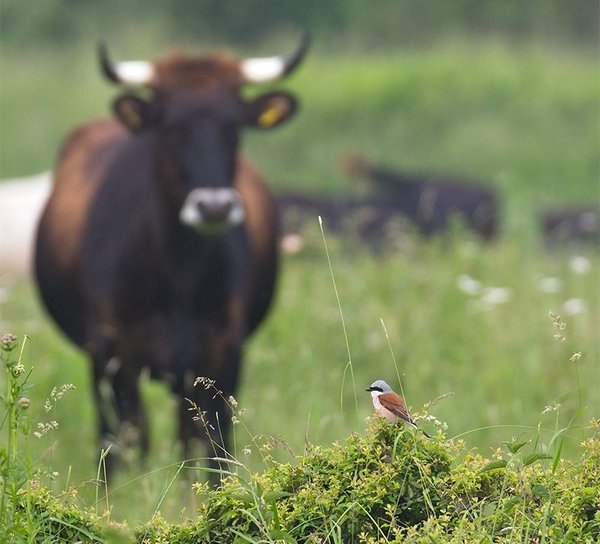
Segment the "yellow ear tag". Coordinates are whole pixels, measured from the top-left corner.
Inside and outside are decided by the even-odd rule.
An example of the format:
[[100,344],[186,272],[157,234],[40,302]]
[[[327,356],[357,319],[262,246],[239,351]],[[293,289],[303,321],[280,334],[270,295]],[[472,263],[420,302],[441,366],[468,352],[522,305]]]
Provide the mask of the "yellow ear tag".
[[139,113],[136,108],[128,104],[123,108],[122,112],[125,120],[126,120],[127,126],[135,128],[139,127],[141,123],[141,117]]
[[258,125],[264,128],[270,127],[277,123],[283,116],[283,112],[278,106],[272,105],[265,110],[258,118]]

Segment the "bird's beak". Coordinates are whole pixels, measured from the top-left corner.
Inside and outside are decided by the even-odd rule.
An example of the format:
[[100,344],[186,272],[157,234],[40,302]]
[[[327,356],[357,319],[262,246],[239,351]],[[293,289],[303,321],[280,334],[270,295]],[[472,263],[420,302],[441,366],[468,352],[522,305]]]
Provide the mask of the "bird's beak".
[[370,386],[369,388],[368,388],[364,391],[371,392],[373,390]]

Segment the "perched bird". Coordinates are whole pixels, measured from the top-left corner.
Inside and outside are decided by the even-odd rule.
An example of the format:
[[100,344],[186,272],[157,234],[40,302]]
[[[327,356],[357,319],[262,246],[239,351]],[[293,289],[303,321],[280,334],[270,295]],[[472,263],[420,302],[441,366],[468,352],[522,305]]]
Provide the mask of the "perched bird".
[[373,404],[377,414],[391,422],[395,422],[402,421],[411,425],[417,429],[422,431],[427,438],[432,438],[429,434],[419,428],[410,415],[401,396],[394,392],[390,386],[384,380],[375,380],[366,391],[371,393]]

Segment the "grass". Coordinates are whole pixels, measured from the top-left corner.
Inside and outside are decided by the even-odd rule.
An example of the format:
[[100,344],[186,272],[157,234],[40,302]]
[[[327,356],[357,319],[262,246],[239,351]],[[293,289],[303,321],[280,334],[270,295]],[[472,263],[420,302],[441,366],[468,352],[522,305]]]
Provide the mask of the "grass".
[[[253,439],[258,434],[274,446],[273,458],[285,462],[304,452],[307,443],[325,445],[365,431],[365,418],[372,410],[369,396],[362,391],[377,377],[394,384],[398,370],[408,404],[417,412],[428,412],[448,425],[447,436],[464,440],[467,447],[490,457],[503,442],[535,440],[562,459],[577,459],[586,422],[600,414],[599,351],[599,257],[595,251],[583,252],[588,271],[575,272],[572,253],[546,253],[540,245],[536,215],[546,205],[598,200],[598,81],[594,59],[573,51],[516,50],[492,42],[474,47],[453,43],[437,48],[349,58],[328,56],[317,50],[285,87],[296,89],[304,108],[292,125],[271,134],[247,134],[246,148],[277,187],[333,193],[348,191],[347,180],[337,171],[337,160],[348,150],[360,149],[366,156],[393,167],[459,173],[482,178],[503,192],[505,228],[500,242],[484,248],[466,239],[447,247],[437,242],[414,241],[382,258],[330,235],[324,226],[336,291],[316,219],[308,231],[305,252],[284,258],[277,299],[269,319],[248,345],[239,398],[247,430],[235,426],[236,456],[251,473],[266,468]],[[185,473],[174,437],[174,406],[165,386],[144,380],[144,400],[151,408],[152,453],[147,466],[140,466],[135,454],[107,492],[96,484],[99,462],[95,446],[95,420],[87,361],[57,333],[40,308],[31,285],[24,279],[1,275],[0,331],[30,336],[21,358],[33,370],[28,385],[30,422],[47,421],[43,406],[54,387],[72,383],[77,387],[52,408],[59,428],[39,439],[30,436],[26,444],[34,461],[59,473],[50,485],[57,493],[75,485],[79,496],[101,514],[108,504],[111,519],[146,523],[159,510],[166,519],[179,520],[201,503],[187,481],[175,475]],[[14,75],[4,79],[0,101],[0,176],[25,175],[50,167],[63,133],[78,121],[107,112],[107,102],[114,93],[96,74],[92,43],[61,56],[45,51],[32,58],[9,50],[2,53],[2,71]],[[567,329],[559,330],[549,312],[559,315]],[[331,520],[331,540],[336,533],[336,520]],[[471,295],[459,285],[476,287]]]
[[[199,501],[194,513],[182,522],[166,523],[159,509],[170,492],[184,464],[179,465],[163,489],[151,517],[141,524],[115,523],[107,494],[107,508],[102,515],[77,502],[78,488],[67,485],[63,491],[51,493],[45,481],[56,479],[56,474],[30,469],[31,457],[21,444],[31,435],[28,421],[29,399],[22,396],[29,376],[20,351],[18,358],[10,355],[18,345],[15,336],[8,334],[0,338],[0,360],[7,385],[7,395],[1,397],[4,416],[0,429],[8,432],[8,448],[0,448],[0,523],[6,541],[39,542],[137,542],[144,543],[257,542],[412,543],[481,541],[486,542],[574,541],[595,542],[600,534],[600,444],[597,418],[585,425],[586,440],[580,442],[577,461],[570,462],[562,458],[561,429],[547,445],[539,437],[522,440],[514,436],[488,458],[467,451],[463,440],[448,438],[440,421],[434,440],[375,417],[370,418],[366,429],[326,448],[306,443],[304,455],[294,455],[292,462],[278,462],[273,455],[273,438],[252,436],[252,443],[261,453],[263,467],[257,473],[229,452],[223,454],[222,484],[213,491],[204,483],[191,486]],[[44,408],[49,413],[71,387],[54,388]],[[246,411],[230,396],[233,420],[251,434],[242,417]],[[566,324],[557,316],[551,315],[561,341]],[[55,431],[58,425],[38,425],[37,436]],[[200,379],[198,383],[221,394],[212,380]],[[431,415],[413,413],[422,422],[431,421]],[[101,457],[97,476],[101,476],[103,461]],[[96,487],[104,485],[98,477]],[[571,431],[571,422],[564,430]]]
[[[347,252],[342,241],[329,239],[333,269],[347,331],[354,380],[347,373],[348,353],[326,259],[315,231],[314,244],[304,255],[286,257],[277,300],[270,319],[248,346],[239,399],[248,431],[236,426],[234,454],[252,471],[264,468],[262,457],[250,439],[255,435],[275,437],[277,459],[284,461],[304,451],[305,443],[328,444],[364,427],[364,419],[372,410],[369,396],[362,391],[377,377],[395,383],[396,371],[389,345],[396,360],[406,398],[415,411],[428,404],[430,413],[448,425],[448,436],[464,439],[469,448],[476,448],[486,456],[503,441],[535,438],[547,446],[559,430],[567,426],[560,458],[574,458],[583,433],[579,427],[600,412],[599,353],[594,331],[598,329],[598,256],[589,255],[590,271],[581,275],[570,270],[568,256],[532,252],[524,255],[508,243],[486,248],[464,243],[445,250],[435,244],[415,246],[410,255],[373,260],[364,252]],[[61,423],[56,433],[30,443],[32,453],[60,473],[57,488],[63,488],[67,475],[81,486],[81,495],[93,504],[98,490],[92,483],[98,462],[95,449],[94,422],[87,361],[59,338],[37,308],[28,284],[13,285],[2,315],[4,326],[20,335],[27,330],[33,339],[23,352],[34,368],[31,386],[31,413],[39,415],[54,385],[73,383],[77,387],[56,406],[53,418]],[[163,386],[146,381],[144,398],[152,413],[152,454],[146,467],[141,467],[133,454],[129,466],[112,485],[110,502],[114,519],[148,520],[178,467],[179,451],[174,442],[173,403]],[[192,508],[197,501],[183,480],[175,483],[160,510],[169,519],[176,519],[183,507]],[[511,295],[505,303],[485,302],[487,294],[469,295],[458,289],[457,278],[468,273],[485,287],[505,288]],[[562,311],[565,300],[583,298],[588,306],[585,313],[569,316]],[[547,293],[539,289],[543,277],[554,277],[562,284],[558,293]],[[567,329],[558,331],[548,311],[561,315]],[[130,496],[142,487],[144,494],[133,505]],[[563,343],[553,337],[557,331],[566,338]],[[569,361],[574,353],[582,353],[579,361]],[[68,453],[77,448],[76,461]],[[381,323],[383,318],[390,344]]]

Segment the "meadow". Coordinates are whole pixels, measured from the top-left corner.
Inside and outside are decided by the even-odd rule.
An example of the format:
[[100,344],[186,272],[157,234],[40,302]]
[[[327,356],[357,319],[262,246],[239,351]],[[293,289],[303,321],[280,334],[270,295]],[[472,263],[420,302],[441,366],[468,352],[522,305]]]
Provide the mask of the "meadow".
[[[363,430],[373,406],[365,389],[378,377],[402,388],[414,414],[435,416],[422,424],[432,435],[440,424],[448,437],[464,439],[465,451],[477,450],[487,456],[512,438],[527,441],[539,436],[546,445],[564,428],[563,457],[575,459],[591,419],[600,416],[599,265],[597,249],[546,251],[541,242],[538,214],[548,206],[598,202],[598,76],[594,56],[570,50],[515,49],[500,43],[449,43],[429,49],[343,57],[317,50],[297,74],[283,85],[301,97],[303,107],[297,119],[275,134],[247,133],[244,146],[278,189],[340,195],[353,189],[338,168],[344,153],[358,150],[370,159],[401,169],[463,174],[497,187],[503,201],[503,231],[497,243],[483,247],[457,227],[452,243],[408,237],[381,256],[320,229],[317,219],[308,227],[303,252],[284,256],[277,298],[269,318],[249,344],[238,401],[244,412],[235,428],[236,455],[252,472],[265,468],[257,444],[271,443],[277,459],[290,462],[310,444],[327,445]],[[31,369],[28,417],[32,423],[56,419],[60,427],[40,439],[30,436],[26,445],[34,461],[50,470],[56,491],[74,485],[85,503],[93,505],[97,499],[95,429],[87,361],[64,340],[44,315],[28,279],[1,275],[0,331],[27,337],[22,362]],[[63,133],[76,122],[105,112],[114,90],[100,80],[90,50],[78,49],[68,59],[41,53],[37,59],[3,55],[3,70],[13,74],[0,93],[2,176],[31,174],[50,167]],[[147,522],[158,507],[169,520],[189,516],[197,500],[185,478],[170,486],[180,456],[174,438],[172,401],[164,387],[146,380],[143,390],[152,420],[152,455],[143,467],[134,454],[108,491],[112,518]],[[46,414],[43,405],[53,388],[66,384],[76,385]]]

